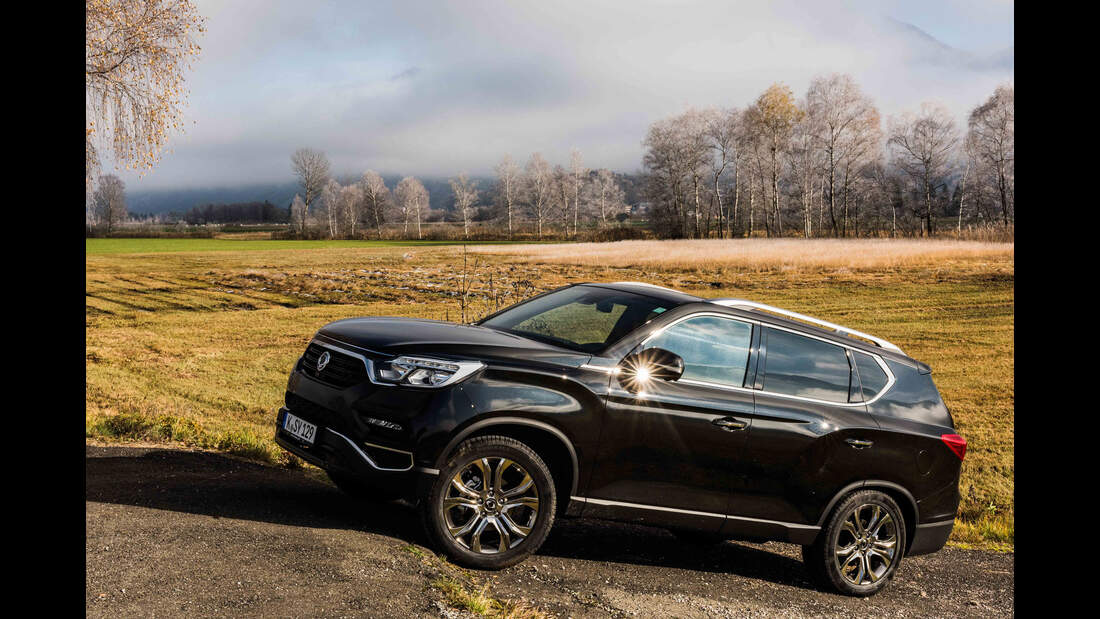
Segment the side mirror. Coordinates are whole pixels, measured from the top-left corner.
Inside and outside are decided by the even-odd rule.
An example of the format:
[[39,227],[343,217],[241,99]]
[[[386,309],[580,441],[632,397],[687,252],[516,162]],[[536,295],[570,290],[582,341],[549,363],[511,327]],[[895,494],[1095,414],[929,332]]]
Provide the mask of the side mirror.
[[630,390],[640,390],[650,381],[655,380],[676,381],[682,376],[685,367],[683,359],[678,355],[667,350],[659,348],[650,348],[626,356],[619,365],[619,381]]

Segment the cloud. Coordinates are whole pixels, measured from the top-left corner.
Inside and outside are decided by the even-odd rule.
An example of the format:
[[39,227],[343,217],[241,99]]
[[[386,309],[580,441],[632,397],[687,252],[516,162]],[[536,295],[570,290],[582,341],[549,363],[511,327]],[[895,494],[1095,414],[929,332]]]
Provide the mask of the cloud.
[[[1012,80],[1011,4],[988,2],[959,8],[947,3],[921,3],[923,13],[902,2],[729,3],[638,0],[631,2],[478,3],[472,2],[335,2],[331,3],[269,2],[199,3],[208,25],[201,58],[190,80],[189,133],[176,139],[156,170],[139,180],[127,177],[130,188],[227,185],[289,179],[289,155],[300,145],[326,150],[340,174],[372,168],[388,174],[450,175],[462,170],[483,175],[507,152],[522,163],[534,151],[564,163],[572,146],[582,149],[587,165],[630,171],[640,166],[642,138],[649,123],[690,106],[746,105],[774,81],[782,81],[801,94],[815,74],[850,72],[886,114],[915,108],[925,99],[939,100],[960,118],[1000,83]],[[1008,30],[998,38],[982,28],[982,49],[959,49],[938,39],[935,26],[943,24],[945,35],[963,40],[964,16],[1003,25],[1007,13]]]

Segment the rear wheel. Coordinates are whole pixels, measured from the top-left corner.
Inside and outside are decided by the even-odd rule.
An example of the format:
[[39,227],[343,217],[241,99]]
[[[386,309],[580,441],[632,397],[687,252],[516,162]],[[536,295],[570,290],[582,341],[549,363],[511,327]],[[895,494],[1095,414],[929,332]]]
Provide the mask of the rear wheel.
[[399,498],[399,493],[395,491],[376,487],[348,474],[339,472],[326,470],[328,477],[338,488],[350,496],[363,501],[380,502],[390,501]]
[[525,444],[505,436],[485,436],[468,440],[461,444],[440,472],[427,497],[420,505],[424,526],[430,538],[457,564],[484,569],[499,569],[518,563],[537,550],[545,540],[553,523],[556,507],[555,489],[549,469],[540,457]]
[[867,490],[852,494],[834,509],[825,527],[814,544],[803,547],[803,557],[809,572],[821,583],[841,593],[857,596],[870,596],[881,590],[894,575],[902,559],[905,546],[905,525],[902,513],[894,500],[882,492]]

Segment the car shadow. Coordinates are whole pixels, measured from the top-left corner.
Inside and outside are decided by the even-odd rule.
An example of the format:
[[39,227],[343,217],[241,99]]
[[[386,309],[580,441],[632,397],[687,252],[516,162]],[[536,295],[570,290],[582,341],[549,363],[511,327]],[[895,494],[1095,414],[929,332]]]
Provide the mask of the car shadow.
[[[203,515],[314,528],[347,529],[376,533],[423,545],[429,545],[413,507],[404,501],[369,503],[353,499],[329,483],[294,470],[262,465],[215,453],[153,448],[87,446],[86,451],[86,500]],[[562,558],[734,574],[814,590],[800,561],[753,545],[731,542],[706,547],[685,543],[664,529],[601,521],[560,519],[537,554]]]
[[365,530],[420,543],[426,542],[416,518],[410,518],[411,506],[400,502],[367,503],[349,497],[331,484],[298,471],[253,463],[215,453],[178,450],[86,446],[86,500],[205,515],[217,518],[232,518],[303,527]]

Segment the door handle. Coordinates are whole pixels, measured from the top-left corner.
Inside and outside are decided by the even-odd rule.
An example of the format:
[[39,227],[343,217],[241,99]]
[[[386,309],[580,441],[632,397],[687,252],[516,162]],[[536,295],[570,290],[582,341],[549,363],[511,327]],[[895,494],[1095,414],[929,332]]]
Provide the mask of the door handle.
[[743,430],[748,426],[747,422],[738,420],[731,417],[726,417],[713,420],[712,424],[720,427],[724,430],[729,432]]
[[855,449],[862,449],[871,447],[873,444],[873,442],[868,440],[850,438],[845,441]]

